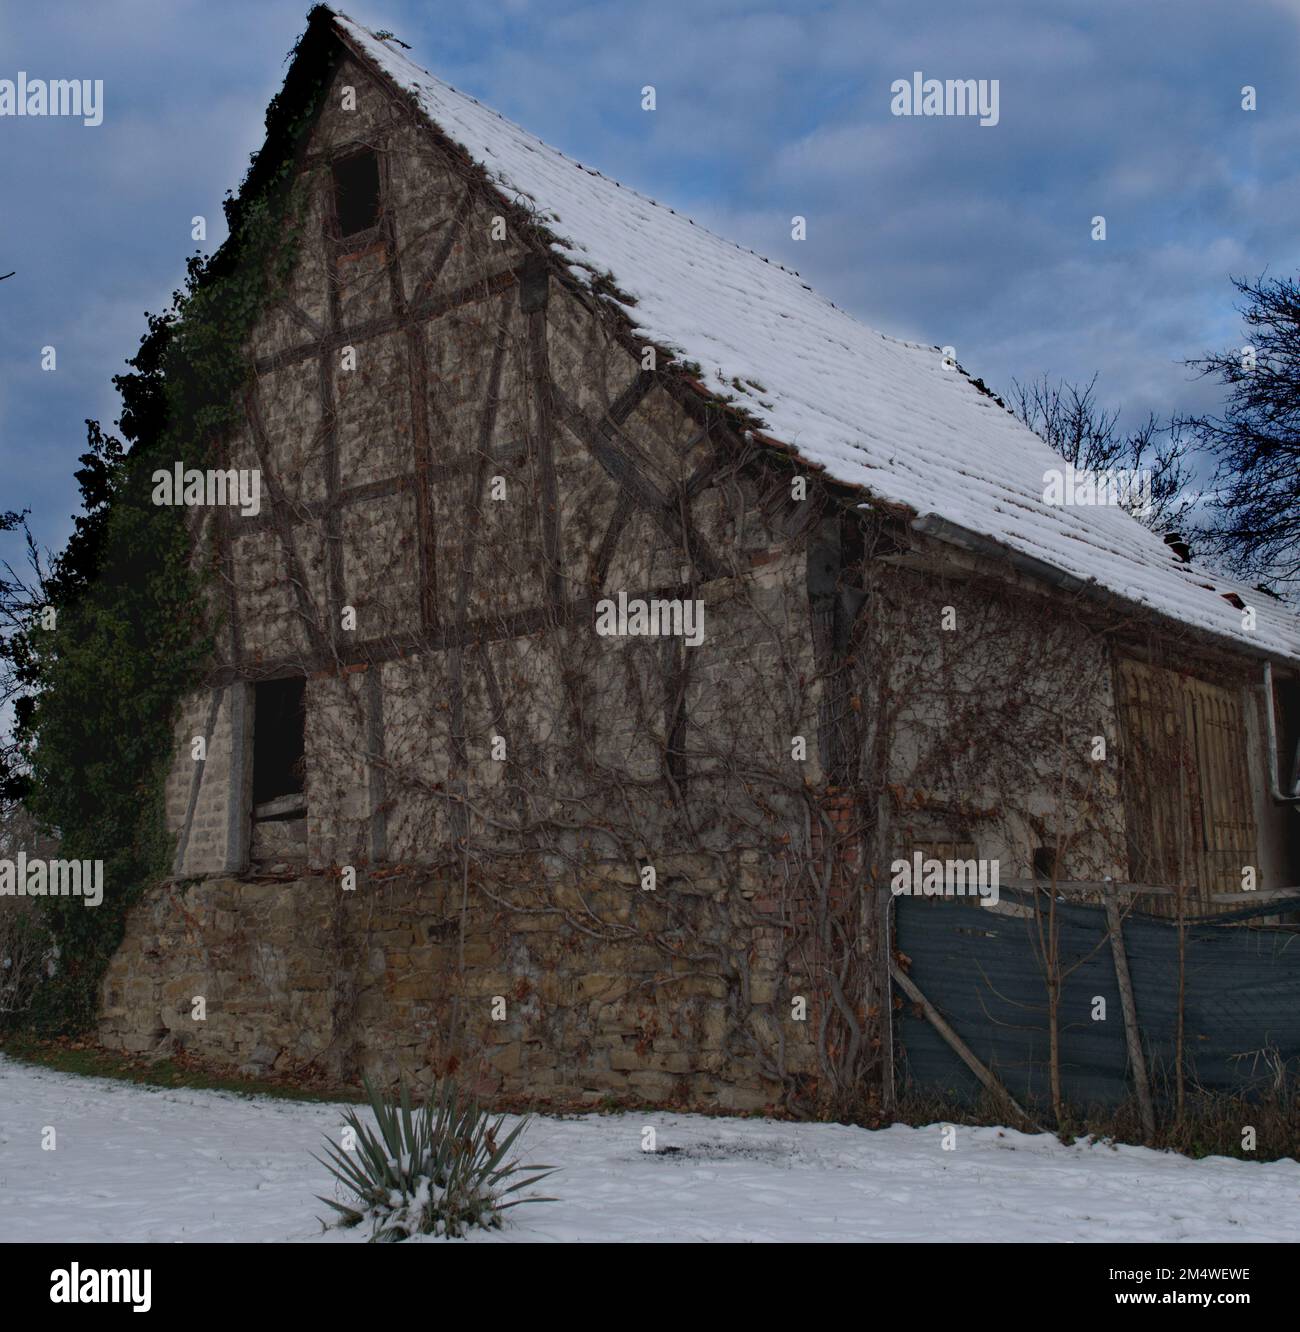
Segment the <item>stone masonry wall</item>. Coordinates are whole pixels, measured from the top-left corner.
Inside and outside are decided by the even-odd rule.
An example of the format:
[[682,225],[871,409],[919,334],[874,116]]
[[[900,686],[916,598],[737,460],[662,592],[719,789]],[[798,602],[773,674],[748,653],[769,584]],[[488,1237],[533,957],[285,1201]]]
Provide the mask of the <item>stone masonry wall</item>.
[[[738,1112],[774,1104],[778,1089],[758,1075],[729,1021],[725,990],[714,981],[674,973],[659,953],[634,941],[597,948],[553,917],[471,914],[463,945],[459,925],[460,885],[449,877],[367,883],[345,892],[337,879],[318,877],[287,883],[217,879],[156,890],[132,912],[126,938],[105,979],[100,1034],[106,1046],[134,1054],[183,1050],[248,1076],[318,1074],[333,1080],[353,1080],[363,1072],[391,1084],[400,1074],[418,1086],[453,1067],[496,1100],[537,1105],[588,1105],[609,1102],[677,1104]],[[617,899],[633,914],[639,905],[627,873],[610,869],[604,882],[589,880],[582,891]],[[776,989],[758,968],[753,998],[770,1002]],[[789,1022],[789,1037],[797,1046],[802,1024]],[[203,1021],[194,1018],[196,996],[206,1003]],[[459,1051],[453,1033],[464,1024]]]

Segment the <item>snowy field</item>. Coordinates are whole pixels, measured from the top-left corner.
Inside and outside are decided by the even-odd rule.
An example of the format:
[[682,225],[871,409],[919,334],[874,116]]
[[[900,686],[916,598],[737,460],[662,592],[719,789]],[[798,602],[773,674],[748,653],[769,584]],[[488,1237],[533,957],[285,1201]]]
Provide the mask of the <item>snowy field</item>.
[[[995,1128],[956,1128],[956,1150],[943,1151],[939,1126],[884,1130],[649,1113],[536,1120],[524,1136],[524,1159],[563,1167],[545,1185],[561,1201],[514,1209],[505,1231],[484,1241],[998,1241],[1282,1241],[1300,1239],[1300,1166],[1292,1161],[1256,1165],[1217,1158],[1198,1162],[1134,1147],[1062,1146],[1053,1140]],[[328,1211],[313,1195],[330,1192],[328,1175],[309,1155],[341,1127],[340,1108],[210,1092],[159,1090],[35,1069],[0,1057],[0,1241],[360,1241],[361,1232],[323,1232],[317,1218]],[[660,1155],[641,1151],[642,1127],[655,1127]],[[55,1151],[41,1149],[45,1127],[57,1130]]]

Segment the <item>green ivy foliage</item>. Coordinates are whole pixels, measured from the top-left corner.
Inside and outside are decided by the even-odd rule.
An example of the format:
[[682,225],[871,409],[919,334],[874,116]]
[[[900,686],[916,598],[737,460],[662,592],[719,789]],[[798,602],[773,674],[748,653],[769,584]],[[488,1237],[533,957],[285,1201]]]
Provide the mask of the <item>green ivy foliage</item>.
[[175,753],[175,728],[181,698],[201,683],[214,644],[209,552],[194,549],[184,507],[156,506],[151,501],[155,468],[217,466],[220,442],[241,413],[242,390],[252,375],[248,340],[260,315],[284,288],[296,259],[303,209],[297,178],[302,148],[328,81],[333,56],[316,25],[302,37],[285,88],[267,111],[267,143],[253,161],[240,193],[223,202],[230,236],[214,255],[191,257],[184,286],[163,315],[147,315],[148,329],[127,373],[113,378],[122,400],[119,441],[88,420],[88,447],[77,475],[84,509],[43,590],[58,617],[52,630],[33,624],[13,645],[15,665],[27,692],[16,707],[17,733],[25,765],[19,793],[39,822],[60,837],[62,857],[104,862],[104,901],[91,909],[79,897],[39,899],[58,954],[54,975],[43,983],[25,1023],[43,1034],[81,1032],[94,1022],[101,978],[123,935],[127,909],[149,887],[170,872],[174,841],[164,827],[164,783]]

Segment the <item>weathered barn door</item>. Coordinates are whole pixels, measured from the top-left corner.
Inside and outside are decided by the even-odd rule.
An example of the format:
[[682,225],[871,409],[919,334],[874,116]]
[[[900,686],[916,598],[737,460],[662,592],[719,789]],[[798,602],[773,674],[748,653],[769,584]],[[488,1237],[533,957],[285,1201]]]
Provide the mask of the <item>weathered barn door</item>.
[[[1243,866],[1255,865],[1257,840],[1247,759],[1246,727],[1239,693],[1162,668],[1126,659],[1119,664],[1120,706],[1125,739],[1125,792],[1130,874],[1139,883],[1196,885],[1188,900],[1189,911],[1214,911],[1211,893],[1241,890]],[[1171,898],[1151,899],[1151,909],[1174,914],[1177,902]]]

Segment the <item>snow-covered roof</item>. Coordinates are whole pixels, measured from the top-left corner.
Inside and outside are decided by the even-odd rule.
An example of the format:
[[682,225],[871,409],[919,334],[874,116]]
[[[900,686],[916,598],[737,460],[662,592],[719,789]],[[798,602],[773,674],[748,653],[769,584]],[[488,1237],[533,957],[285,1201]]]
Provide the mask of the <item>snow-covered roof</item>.
[[[1179,562],[1164,542],[1117,506],[1056,506],[1044,500],[1044,472],[1063,465],[1058,455],[934,348],[896,339],[872,330],[811,289],[797,274],[715,235],[673,210],[582,165],[422,69],[384,40],[340,13],[335,21],[347,44],[414,97],[429,120],[479,164],[507,197],[525,199],[553,240],[553,249],[581,283],[606,275],[634,302],[623,307],[636,334],[702,366],[704,384],[748,411],[769,435],[833,478],[925,516],[932,515],[1048,566],[1189,625],[1277,656],[1300,661],[1300,620],[1283,604]],[[1242,611],[1223,594],[1241,595],[1257,610],[1254,630],[1244,628]]]

